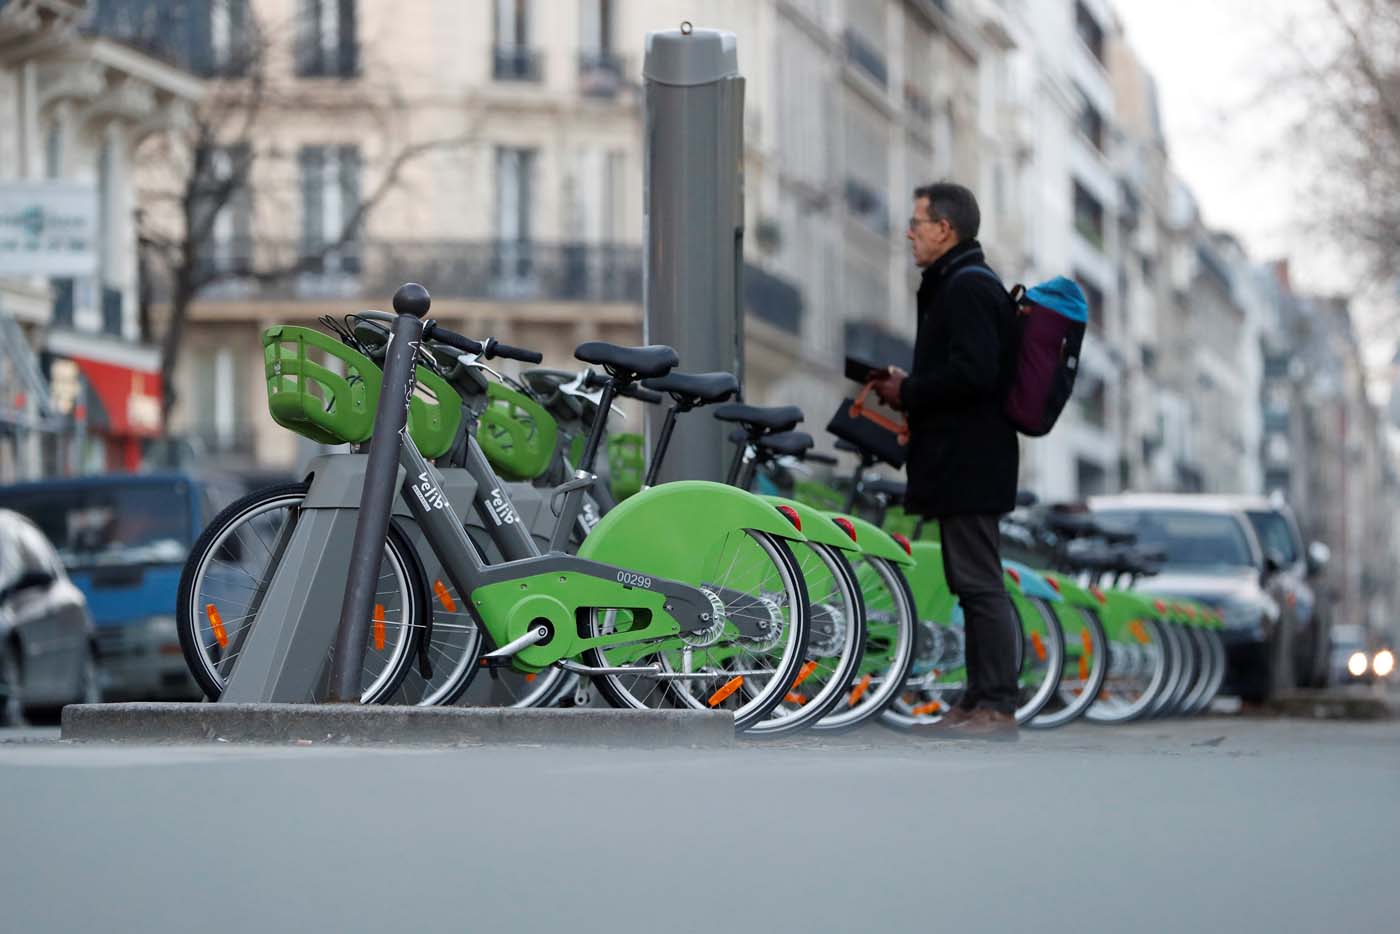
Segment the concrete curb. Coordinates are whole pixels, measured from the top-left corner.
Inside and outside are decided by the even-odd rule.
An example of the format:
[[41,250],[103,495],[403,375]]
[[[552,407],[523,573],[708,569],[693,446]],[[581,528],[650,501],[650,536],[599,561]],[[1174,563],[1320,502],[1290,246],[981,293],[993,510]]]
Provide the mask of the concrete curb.
[[1334,689],[1313,691],[1297,691],[1280,696],[1270,705],[1273,710],[1286,716],[1316,719],[1339,720],[1393,720],[1397,714],[1396,707],[1384,693],[1368,689],[1356,690]]
[[639,711],[602,709],[419,708],[408,706],[179,703],[123,703],[67,706],[62,711],[62,740],[155,744],[195,744],[211,742],[426,745],[527,744],[664,748],[688,747],[727,748],[736,745],[732,713],[724,711]]

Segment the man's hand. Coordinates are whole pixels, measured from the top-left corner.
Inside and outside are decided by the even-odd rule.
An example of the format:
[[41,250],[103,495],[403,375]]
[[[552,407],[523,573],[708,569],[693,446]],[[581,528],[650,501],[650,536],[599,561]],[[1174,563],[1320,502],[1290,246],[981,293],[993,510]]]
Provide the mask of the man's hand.
[[872,388],[882,401],[889,406],[897,410],[903,409],[900,397],[903,382],[907,375],[906,371],[896,366],[890,366],[883,375],[872,381]]

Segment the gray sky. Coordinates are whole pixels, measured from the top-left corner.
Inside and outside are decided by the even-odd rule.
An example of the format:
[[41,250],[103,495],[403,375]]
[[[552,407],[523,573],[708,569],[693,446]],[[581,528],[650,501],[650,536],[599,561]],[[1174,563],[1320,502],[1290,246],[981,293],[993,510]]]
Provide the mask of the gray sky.
[[1344,285],[1347,280],[1302,247],[1297,225],[1305,215],[1299,163],[1288,157],[1287,142],[1279,128],[1287,115],[1287,103],[1261,94],[1268,86],[1270,72],[1288,60],[1278,44],[1291,16],[1317,11],[1321,0],[1115,0],[1130,43],[1157,79],[1172,158],[1178,172],[1195,192],[1207,223],[1237,233],[1258,260],[1288,255],[1304,288],[1325,289]]

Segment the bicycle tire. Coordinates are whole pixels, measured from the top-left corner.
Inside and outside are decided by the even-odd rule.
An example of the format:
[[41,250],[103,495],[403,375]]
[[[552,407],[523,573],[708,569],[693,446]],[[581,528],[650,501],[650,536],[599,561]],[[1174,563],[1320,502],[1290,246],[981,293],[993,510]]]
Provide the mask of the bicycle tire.
[[[234,564],[243,563],[226,544],[251,519],[277,508],[298,509],[310,486],[303,482],[277,485],[249,493],[224,509],[210,522],[193,545],[182,570],[176,605],[177,632],[186,664],[199,687],[211,701],[220,698],[228,679],[218,668],[237,655],[222,657],[227,630],[220,615],[212,618],[208,606],[200,607],[211,594],[204,587],[210,562],[222,548]],[[384,704],[398,689],[416,657],[429,610],[421,565],[403,533],[391,522],[386,539],[386,555],[403,592],[396,604],[403,609],[403,619],[389,619],[384,631],[395,636],[383,640],[393,646],[384,667],[361,696],[361,703]],[[201,608],[210,624],[215,643],[209,644],[200,621]],[[239,585],[255,593],[264,581],[240,568],[239,572],[254,581],[257,586]],[[235,637],[253,623],[248,622],[234,630]],[[270,558],[275,550],[259,537]],[[251,543],[236,538],[242,549]],[[217,645],[221,658],[212,658]],[[229,622],[242,622],[237,616]]]

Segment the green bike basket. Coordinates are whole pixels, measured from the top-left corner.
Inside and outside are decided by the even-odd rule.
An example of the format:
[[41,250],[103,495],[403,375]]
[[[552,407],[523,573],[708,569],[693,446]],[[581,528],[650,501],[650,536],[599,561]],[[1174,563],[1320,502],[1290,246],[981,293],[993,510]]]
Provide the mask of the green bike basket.
[[532,480],[544,473],[549,466],[554,454],[558,431],[556,422],[542,406],[529,396],[498,383],[491,383],[488,389],[489,402],[480,417],[477,440],[492,466],[503,478],[515,481]]
[[[368,358],[329,336],[308,328],[292,326],[274,326],[263,333],[265,372],[270,415],[280,426],[322,444],[364,443],[371,435],[381,382],[381,373]],[[344,373],[338,373],[323,364],[324,357],[335,358],[343,362]]]
[[[274,326],[263,333],[265,371],[270,415],[279,425],[324,445],[359,444],[370,440],[383,374],[369,358],[328,335],[302,326]],[[417,387],[408,414],[408,431],[421,453],[429,459],[438,457],[450,450],[463,416],[460,398],[445,380],[420,366],[416,371]],[[329,368],[319,359],[322,355],[340,360],[343,366],[343,374]]]
[[640,490],[645,468],[644,441],[642,434],[632,433],[618,433],[607,437],[610,489],[616,501],[621,502]]

